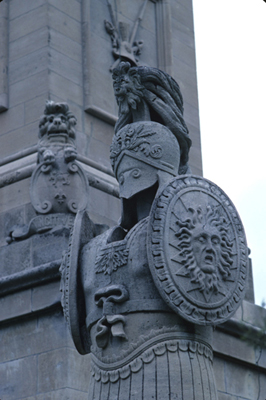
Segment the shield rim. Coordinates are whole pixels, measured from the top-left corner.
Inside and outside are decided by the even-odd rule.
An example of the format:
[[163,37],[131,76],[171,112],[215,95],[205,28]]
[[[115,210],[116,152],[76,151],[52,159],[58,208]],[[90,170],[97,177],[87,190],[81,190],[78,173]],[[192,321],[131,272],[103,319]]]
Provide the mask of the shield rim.
[[[240,305],[245,295],[245,290],[248,279],[248,272],[249,264],[247,243],[244,228],[238,213],[233,203],[223,190],[216,184],[202,177],[194,175],[183,175],[172,179],[160,192],[156,197],[152,205],[148,227],[147,244],[148,261],[150,270],[156,287],[164,300],[175,312],[188,321],[201,325],[215,325],[223,323],[231,317]],[[230,219],[234,229],[238,234],[236,238],[238,251],[238,258],[240,266],[238,264],[238,280],[230,296],[223,306],[213,307],[209,310],[206,308],[197,307],[186,299],[179,290],[171,277],[171,270],[165,254],[165,237],[164,232],[167,225],[166,223],[169,207],[173,200],[176,194],[182,190],[196,187],[216,192],[216,199],[219,195],[220,203],[230,216]],[[194,316],[198,314],[198,319]],[[156,256],[152,253],[156,252]],[[218,313],[221,308],[220,315]],[[202,314],[205,313],[205,318]],[[238,228],[236,227],[236,221]]]

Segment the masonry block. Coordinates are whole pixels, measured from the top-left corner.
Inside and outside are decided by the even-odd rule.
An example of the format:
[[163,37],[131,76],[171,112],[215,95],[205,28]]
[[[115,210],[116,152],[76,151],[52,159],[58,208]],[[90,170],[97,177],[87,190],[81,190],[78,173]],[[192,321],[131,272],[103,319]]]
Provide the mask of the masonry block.
[[68,387],[86,392],[88,389],[89,381],[88,377],[89,373],[90,360],[90,356],[81,356],[76,350],[67,348],[62,348],[38,355],[38,392],[47,392]]
[[0,137],[1,139],[1,135],[5,134],[6,132],[11,131],[24,125],[25,121],[24,116],[24,107],[21,103],[21,105],[10,108],[7,112],[0,114],[0,118],[1,128]]
[[72,0],[71,2],[67,2],[64,0],[49,0],[49,2],[52,6],[71,17],[72,18],[80,22],[81,20],[81,9],[80,2],[76,0]]
[[217,357],[214,357],[213,366],[214,364],[214,371],[216,382],[217,390],[220,391],[226,391],[225,384],[225,373],[224,375],[225,368],[224,363],[225,365],[225,361]]
[[259,390],[259,376],[258,371],[253,370],[239,364],[235,364],[227,361],[225,365],[226,387],[226,393],[237,396],[240,398],[243,397],[243,398],[253,400],[258,398]]
[[12,62],[20,58],[28,55],[31,53],[35,52],[48,45],[48,30],[46,26],[38,30],[28,34],[25,36],[20,37],[10,43],[9,48],[9,61]]
[[[32,9],[32,10],[21,15],[16,18],[10,20],[10,27],[9,29],[10,33],[9,38],[10,42],[27,35],[33,32],[38,30],[43,27],[47,26],[47,20],[46,16],[47,12],[47,8],[46,1],[43,1],[44,4],[36,8]],[[15,6],[14,1],[11,1],[11,9]],[[21,8],[18,5],[18,1],[15,1],[17,8]],[[28,6],[30,2],[31,1],[27,1]],[[33,8],[35,1],[30,3],[33,3]]]
[[45,309],[49,307],[53,304],[58,304],[61,300],[61,294],[59,290],[60,286],[59,281],[55,281],[57,282],[52,282],[48,284],[40,286],[38,286],[32,289],[32,311],[34,312],[36,311]]
[[29,316],[23,319],[17,320],[1,325],[0,334],[1,345],[0,350],[0,362],[4,363],[5,362],[47,352],[60,348],[68,346],[72,349],[73,343],[70,337],[67,325],[63,316],[62,310],[55,311],[48,313],[44,313],[40,316],[36,317]]
[[[28,101],[24,103],[25,113],[25,124],[29,124],[34,122],[36,129],[36,140],[37,138],[38,125],[41,115],[43,115],[45,104],[45,103],[48,99],[48,94],[45,92],[40,95],[35,97],[35,98]],[[36,156],[36,161],[37,159],[37,154]]]
[[53,99],[53,95],[57,96],[59,92],[61,96],[65,98],[65,102],[69,102],[69,100],[70,100],[78,105],[82,106],[83,102],[83,91],[82,86],[81,86],[66,78],[60,75],[59,75],[53,71],[50,71],[49,76],[49,85],[51,96]]
[[193,16],[193,12],[191,8],[192,7],[187,7],[179,2],[172,3],[171,12],[172,18],[176,20],[178,23],[183,25],[192,32],[194,32]]
[[56,50],[72,59],[77,62],[80,62],[82,58],[82,48],[81,43],[76,43],[78,42],[74,41],[68,37],[54,29],[50,28],[49,33],[50,43],[50,47]]
[[236,358],[236,359],[254,363],[256,362],[256,354],[254,348],[248,344],[245,340],[238,338],[220,331],[216,330],[214,333],[213,347],[215,351],[220,352],[225,355]]
[[4,400],[12,400],[26,398],[32,396],[36,393],[37,375],[37,357],[33,356],[0,364],[0,398]]
[[24,0],[22,3],[21,0],[11,0],[10,3],[10,20],[12,20],[35,9],[45,4],[47,0],[34,0],[34,2],[31,0]]
[[[23,103],[34,98],[39,95],[43,93],[48,93],[48,73],[47,69],[44,70],[29,77],[23,80],[10,85],[10,107],[11,107],[17,104]],[[35,127],[36,129],[36,124]]]
[[[52,29],[56,30],[67,37],[78,43],[81,43],[81,27],[80,22],[74,19],[68,15],[49,4],[49,8],[48,12],[49,18],[49,24]],[[75,2],[70,2],[76,4],[76,0]]]
[[72,81],[78,85],[82,86],[82,64],[80,59],[80,62],[75,61],[67,56],[64,55],[53,49],[50,49],[50,63],[49,68],[53,71],[59,75],[61,75],[67,79],[71,81]]
[[14,318],[18,316],[22,316],[27,314],[31,312],[31,291],[32,290],[28,289],[15,294],[8,295],[4,297],[0,298],[0,322],[9,319]]
[[14,242],[8,245],[7,244],[0,248],[0,266],[1,276],[8,276],[15,273],[25,270],[27,268],[31,267],[32,264],[31,259],[31,246],[29,240],[25,240],[21,242]]
[[28,78],[38,73],[47,69],[48,65],[48,59],[47,55],[48,51],[48,46],[41,49],[26,55],[13,61],[9,65],[9,79],[10,85]]
[[63,251],[67,249],[68,245],[69,233],[69,229],[60,227],[56,230],[54,229],[52,233],[38,234],[32,237],[33,255],[33,265],[36,266],[44,264],[52,261],[57,260],[62,258]]
[[218,391],[218,399],[221,400],[239,400],[239,398],[235,396],[234,396],[224,393]]
[[88,393],[82,392],[79,390],[75,390],[67,388],[63,389],[61,389],[50,392],[47,392],[42,394],[38,394],[36,397],[27,399],[28,400],[79,400],[87,400],[88,396]]
[[26,204],[30,202],[29,189],[29,178],[22,181],[20,181],[16,182],[11,185],[6,186],[3,188],[1,188],[0,207],[1,211],[4,212],[9,210],[13,208],[16,208],[22,205],[22,204]]

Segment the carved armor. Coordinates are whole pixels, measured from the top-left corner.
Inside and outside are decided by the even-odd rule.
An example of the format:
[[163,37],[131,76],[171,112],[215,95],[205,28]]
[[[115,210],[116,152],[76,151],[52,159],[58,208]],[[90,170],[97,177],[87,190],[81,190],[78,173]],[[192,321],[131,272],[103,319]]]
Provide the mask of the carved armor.
[[119,226],[107,231],[84,246],[81,256],[81,278],[86,306],[86,326],[92,345],[92,374],[89,395],[89,400],[126,399],[132,398],[146,400],[158,396],[161,400],[173,398],[185,400],[200,399],[204,400],[208,399],[213,400],[217,398],[212,366],[212,349],[210,344],[213,328],[197,326],[186,321],[173,312],[162,299],[153,281],[148,264],[146,245],[148,217],[140,221],[128,234]]

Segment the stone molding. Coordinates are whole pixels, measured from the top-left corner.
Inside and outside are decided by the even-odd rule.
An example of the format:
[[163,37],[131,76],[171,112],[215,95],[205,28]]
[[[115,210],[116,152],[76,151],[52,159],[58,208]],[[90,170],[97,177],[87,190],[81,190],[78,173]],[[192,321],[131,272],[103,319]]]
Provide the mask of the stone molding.
[[39,284],[43,284],[55,280],[59,280],[60,276],[59,272],[59,268],[62,260],[60,259],[29,269],[7,276],[0,278],[0,295],[1,297],[26,289],[31,288]]
[[[119,197],[119,192],[117,183],[113,176],[113,171],[107,167],[101,165],[93,160],[83,156],[78,156],[77,158],[78,162],[84,170],[88,179],[89,184],[93,187],[98,189],[115,197]],[[11,162],[4,165],[0,169],[0,188],[17,182],[30,177],[35,169],[36,163],[32,163],[32,155],[35,153],[29,153],[30,155],[25,156],[21,158],[10,158]],[[1,174],[1,169],[3,171]],[[37,158],[37,152],[36,155]]]
[[158,68],[166,72],[171,75],[172,73],[173,58],[172,55],[172,45],[171,22],[171,12],[170,5],[168,0],[156,0],[156,16],[157,36],[157,40]]
[[5,112],[8,108],[8,24],[9,4],[8,0],[4,0],[0,8],[0,47],[1,51],[0,62],[0,112]]

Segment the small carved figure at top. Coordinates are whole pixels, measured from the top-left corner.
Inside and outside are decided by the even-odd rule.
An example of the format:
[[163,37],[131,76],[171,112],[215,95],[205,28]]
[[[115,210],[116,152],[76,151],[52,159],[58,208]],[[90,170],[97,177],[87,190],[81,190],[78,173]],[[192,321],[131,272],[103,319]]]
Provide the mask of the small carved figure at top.
[[179,143],[181,151],[179,174],[183,174],[190,173],[188,162],[188,157],[191,141],[188,134],[189,132],[183,117],[183,98],[178,84],[170,75],[156,68],[148,67],[131,67],[130,62],[121,62],[118,67],[113,70],[113,83],[116,99],[119,106],[119,117],[115,127],[116,133],[126,125],[134,122],[143,121],[152,121],[157,122],[167,127],[174,135],[177,139]]
[[39,134],[38,157],[38,163],[43,162],[46,164],[52,164],[55,160],[55,156],[54,152],[56,147],[56,143],[63,145],[64,149],[64,157],[66,162],[74,161],[76,159],[77,155],[75,143],[75,126],[77,121],[75,116],[69,111],[69,106],[65,103],[56,103],[52,101],[47,101],[45,106],[44,115],[40,118],[39,127]]
[[141,8],[138,16],[134,24],[131,34],[129,34],[129,24],[124,22],[119,21],[118,26],[114,15],[112,6],[109,0],[107,2],[112,22],[105,20],[105,28],[108,34],[110,35],[112,43],[113,51],[112,50],[113,55],[116,60],[110,68],[111,73],[114,68],[118,66],[119,62],[123,60],[128,61],[133,65],[137,65],[139,61],[137,57],[141,54],[141,50],[143,45],[143,40],[135,41],[135,37],[140,23],[143,17],[148,0],[144,0],[144,2]]

